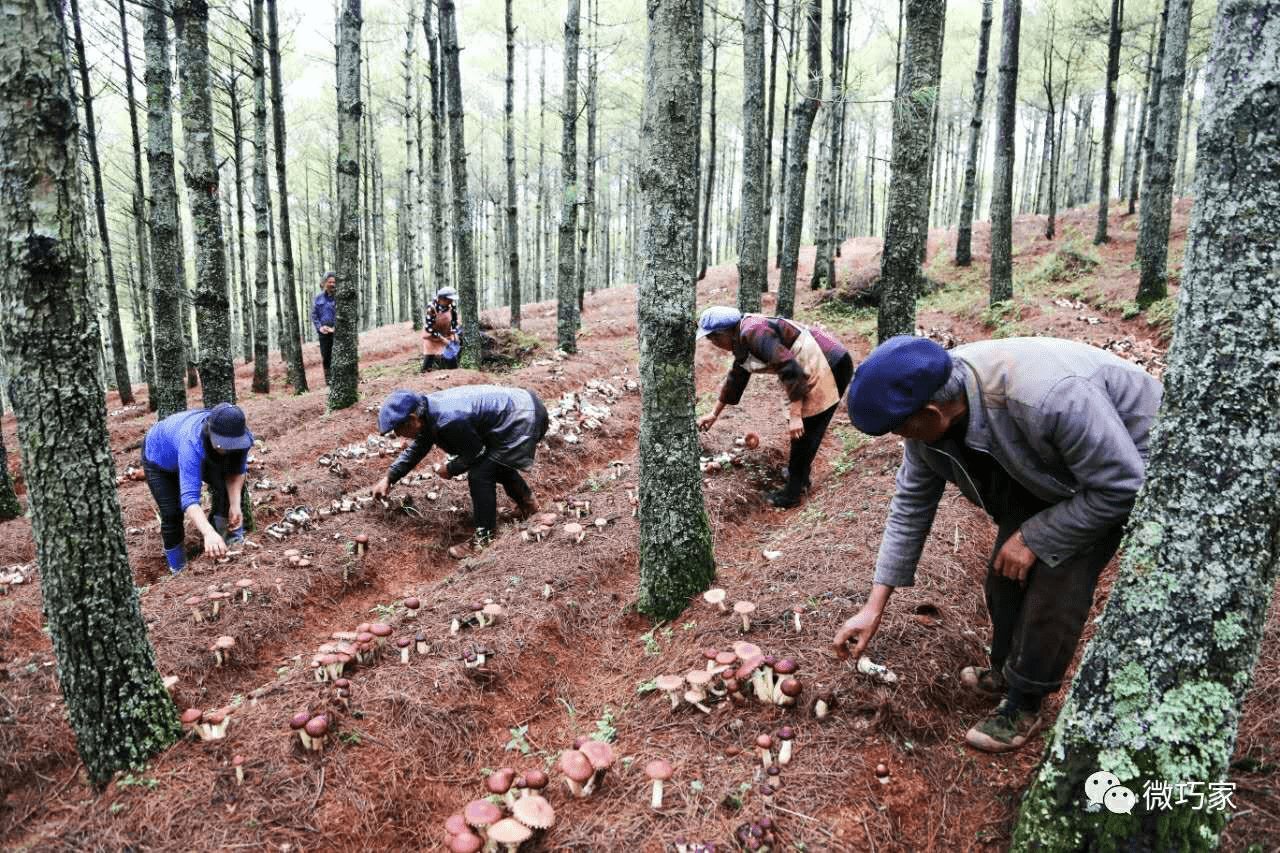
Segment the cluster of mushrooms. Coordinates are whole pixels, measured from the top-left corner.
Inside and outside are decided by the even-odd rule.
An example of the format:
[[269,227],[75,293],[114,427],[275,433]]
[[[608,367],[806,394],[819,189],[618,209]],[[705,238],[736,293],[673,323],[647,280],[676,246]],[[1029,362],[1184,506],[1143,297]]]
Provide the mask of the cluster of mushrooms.
[[563,752],[559,760],[559,767],[564,776],[565,783],[572,795],[579,798],[588,796],[601,784],[614,760],[612,748],[605,742],[592,739],[580,738],[575,741],[574,748]]
[[[588,526],[583,520],[585,515],[589,513],[590,501],[580,499],[576,500],[571,498],[562,508],[577,520],[568,521],[561,526],[561,531],[565,538],[570,539],[576,544],[582,543],[586,537]],[[532,517],[520,535],[525,542],[540,541],[552,534],[561,516],[555,512],[543,512]],[[596,529],[601,531],[609,524],[610,518],[596,517],[591,523]]]
[[193,733],[203,741],[219,740],[225,738],[233,708],[229,706],[217,709],[205,710],[190,707],[179,716],[185,731]]
[[736,705],[745,704],[750,696],[763,703],[784,706],[794,705],[804,686],[795,676],[799,667],[794,660],[764,654],[759,647],[751,643],[740,641],[733,644],[733,651],[723,651],[713,648],[704,649],[705,669],[694,668],[681,675],[661,675],[654,680],[655,686],[670,698],[673,710],[678,709],[683,701],[705,713],[711,713],[713,709],[708,703],[724,698]]
[[468,605],[466,611],[451,618],[450,635],[455,637],[463,628],[481,628],[493,626],[505,613],[505,608],[491,598],[487,598],[482,602],[476,602]]
[[[303,749],[310,751],[323,751],[326,738],[330,731],[330,722],[328,717],[325,713],[312,714],[308,712],[300,712],[292,717],[289,722],[290,728],[298,733]],[[345,688],[339,688],[340,692]]]
[[555,810],[541,794],[550,782],[547,773],[535,769],[519,774],[513,768],[500,768],[489,775],[485,781],[486,797],[471,801],[461,812],[450,816],[445,823],[447,849],[453,853],[476,853],[480,851],[496,851],[500,848],[507,853],[515,853],[521,844],[533,837],[534,833],[550,828],[555,822]]
[[311,666],[316,682],[335,681],[343,676],[345,668],[354,660],[358,665],[372,662],[393,632],[390,626],[382,622],[359,624],[354,632],[340,631],[332,633],[333,642],[323,643],[312,658]]
[[700,456],[700,469],[703,473],[712,474],[729,469],[741,462],[743,449],[750,450],[757,448],[761,442],[756,432],[749,432],[744,435],[735,439],[735,449],[731,452],[722,452],[714,456]]
[[[224,605],[228,606],[238,597],[242,603],[247,603],[252,595],[255,582],[252,578],[240,578],[232,584],[225,582],[218,585],[210,585],[205,594],[195,594],[185,600],[185,605],[191,609],[194,623],[199,623],[217,618]],[[204,608],[206,604],[210,606],[207,618]]]

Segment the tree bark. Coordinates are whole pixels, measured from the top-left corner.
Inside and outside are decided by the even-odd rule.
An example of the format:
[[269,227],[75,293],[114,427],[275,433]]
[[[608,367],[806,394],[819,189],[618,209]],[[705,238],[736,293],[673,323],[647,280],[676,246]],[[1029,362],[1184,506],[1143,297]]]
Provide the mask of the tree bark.
[[792,108],[792,94],[794,86],[797,35],[796,18],[800,7],[800,3],[792,3],[789,17],[786,79],[779,163],[777,193],[777,207],[778,211],[775,232],[775,263],[781,271],[782,248],[785,231],[786,201],[786,188],[788,161],[788,149]]
[[579,216],[579,227],[578,258],[576,267],[578,316],[577,323],[581,327],[581,312],[584,306],[585,288],[588,266],[588,247],[595,238],[594,231],[595,227],[596,125],[597,71],[596,66],[597,6],[593,0],[588,0],[588,17],[591,27],[588,43],[588,62],[586,104],[587,122],[587,146],[584,164],[585,176],[582,199],[582,210]]
[[1012,275],[1013,172],[1015,160],[1016,99],[1021,9],[1021,0],[1004,0],[1002,12],[1001,53],[998,73],[992,192],[990,205],[991,225],[990,304],[995,305],[1013,296]]
[[93,97],[85,54],[78,0],[70,0],[77,65],[79,72],[85,120],[85,131],[94,189],[94,201],[106,278],[105,285],[114,377],[122,405],[130,405],[134,401],[122,328],[106,211],[94,113]]
[[102,343],[87,274],[83,213],[77,180],[77,117],[60,4],[36,0],[2,0],[0,13],[7,30],[0,48],[0,210],[5,236],[0,245],[0,348],[11,377],[6,388],[14,403],[45,615],[69,720],[90,780],[103,785],[117,770],[140,765],[175,741],[181,732],[175,709],[156,669],[128,559],[103,403],[106,389],[99,371],[86,369],[86,355],[97,351]]
[[328,407],[331,411],[349,407],[358,401],[359,355],[358,351],[360,238],[359,192],[361,119],[363,110],[360,88],[360,43],[362,24],[361,0],[343,0],[338,21],[337,99],[338,151],[336,164],[337,180],[338,233],[335,299],[336,303],[335,326],[329,384]]
[[[411,3],[405,30],[405,49],[403,61],[404,98],[403,109],[403,122],[405,146],[405,158],[404,179],[406,190],[402,195],[399,210],[401,219],[405,224],[401,231],[403,268],[402,273],[411,302],[410,312],[414,331],[420,330],[423,320],[417,295],[419,291],[418,270],[413,259],[419,255],[416,239],[419,229],[415,218],[414,195],[413,189],[416,185],[414,172],[416,163],[415,144],[420,145],[422,141],[415,136],[413,89],[412,84],[416,66],[415,37],[415,7]],[[430,17],[430,0],[424,6],[424,15]],[[433,256],[432,263],[433,269],[437,262]],[[434,60],[432,70],[434,79]],[[430,25],[428,20],[428,38]]]
[[[1215,850],[1227,811],[1193,805],[1148,809],[1143,792],[1148,783],[1195,784],[1203,794],[1226,777],[1280,567],[1275,550],[1280,504],[1273,499],[1280,481],[1280,435],[1274,413],[1275,354],[1280,348],[1280,293],[1273,284],[1280,251],[1274,235],[1280,207],[1274,155],[1280,136],[1280,18],[1269,0],[1226,0],[1218,5],[1218,27],[1207,63],[1193,213],[1161,414],[1152,433],[1146,480],[1129,522],[1119,574],[1052,733],[1045,760],[1022,804],[1012,850]],[[1136,808],[1129,814],[1087,809],[1081,794],[1084,780],[1097,770],[1109,771],[1136,796]],[[1170,11],[1170,41],[1181,41],[1183,10]]]
[[195,308],[200,347],[199,366],[203,405],[209,408],[219,402],[235,402],[234,372],[230,344],[230,321],[224,239],[218,207],[219,182],[213,132],[207,31],[208,23],[208,0],[175,0],[173,12],[177,37],[177,60],[182,97],[182,119],[185,153],[184,179],[187,186],[195,237],[196,277]]
[[255,393],[266,393],[270,391],[268,370],[269,354],[269,248],[270,222],[268,210],[267,155],[267,139],[266,134],[267,112],[265,88],[264,25],[263,0],[252,0],[251,28],[254,105],[254,128],[253,199],[255,234],[254,325],[254,369],[252,389]]
[[819,174],[815,190],[817,194],[815,257],[810,289],[816,289],[834,286],[833,209],[836,204],[836,175],[841,154],[840,149],[841,120],[838,105],[842,99],[843,43],[843,32],[847,15],[847,0],[833,0],[833,20],[831,36],[831,67],[830,71],[831,89],[828,105],[828,118],[826,127],[825,154],[819,165]]
[[1155,125],[1153,145],[1148,153],[1147,175],[1144,184],[1136,254],[1141,266],[1136,302],[1142,309],[1167,295],[1168,242],[1172,204],[1173,174],[1177,154],[1181,113],[1181,97],[1185,82],[1186,60],[1192,0],[1169,0],[1164,51],[1162,55],[1160,93],[1153,119]]
[[286,362],[288,384],[292,386],[295,394],[305,393],[308,389],[302,355],[298,306],[298,292],[295,267],[286,166],[287,147],[280,51],[277,0],[266,0],[268,49],[270,64],[272,113],[277,191],[278,228],[281,245],[279,257],[284,274],[282,299],[284,304],[284,320],[279,335],[281,350]]
[[714,194],[713,190],[716,175],[717,137],[717,70],[718,52],[720,43],[717,18],[713,12],[711,34],[708,40],[711,50],[710,100],[708,122],[709,144],[705,174],[705,191],[701,198],[702,206],[701,225],[698,231],[698,269],[696,280],[701,281],[705,276],[710,260],[710,217]]
[[576,227],[578,212],[577,157],[577,83],[580,16],[580,0],[569,0],[564,31],[564,82],[562,96],[562,121],[561,174],[563,185],[559,228],[557,284],[558,311],[557,318],[557,339],[559,349],[569,354],[576,353],[576,336],[579,323],[575,271]]
[[695,428],[694,341],[695,286],[688,263],[693,253],[698,190],[697,149],[700,134],[702,0],[653,0],[648,5],[649,33],[645,61],[645,84],[640,142],[641,244],[642,267],[638,284],[638,324],[642,401],[639,447],[639,572],[638,609],[658,619],[672,619],[713,579],[715,570],[710,527],[702,496],[698,438]]
[[941,71],[942,38],[945,19],[945,0],[908,0],[906,7],[906,41],[900,91],[894,102],[893,140],[885,238],[881,267],[881,291],[878,315],[878,337],[881,342],[893,336],[915,334],[915,305],[923,275],[920,269],[930,207],[929,167],[933,136],[932,127]]
[[174,164],[171,91],[172,81],[169,60],[168,24],[163,8],[156,4],[144,7],[145,80],[147,92],[148,124],[148,145],[147,154],[152,206],[150,226],[154,280],[152,291],[152,315],[154,330],[157,417],[161,419],[186,408],[186,347],[184,331],[185,268],[180,239]]
[[738,266],[739,280],[737,306],[742,313],[758,312],[767,274],[767,241],[769,216],[766,205],[766,182],[771,160],[767,148],[764,82],[765,78],[764,21],[763,0],[743,0],[743,134],[744,140],[741,191],[741,213],[738,237]]
[[[543,239],[546,234],[546,221],[544,217],[546,194],[545,151],[545,115],[546,71],[546,48],[545,43],[541,49],[539,88],[540,99],[539,122],[538,184],[537,189],[535,221],[533,225],[535,232],[535,274],[537,278],[536,301],[543,301],[546,283],[550,277],[544,265]],[[546,251],[547,261],[550,261],[550,252]]]
[[242,350],[245,363],[254,362],[253,314],[254,310],[247,277],[245,237],[245,216],[243,182],[243,147],[244,133],[241,115],[241,103],[238,85],[239,72],[233,65],[229,72],[227,90],[232,126],[234,182],[235,186],[237,225],[233,240],[238,241]]
[[[1151,148],[1154,143],[1155,116],[1158,109],[1161,79],[1161,64],[1164,51],[1166,33],[1164,23],[1167,16],[1168,0],[1164,1],[1162,9],[1161,21],[1158,30],[1159,36],[1157,41],[1157,29],[1154,22],[1148,50],[1147,83],[1144,101],[1143,116],[1139,128],[1137,159],[1135,169],[1131,179],[1129,206],[1129,213],[1134,214],[1139,196],[1139,189],[1145,182],[1144,173],[1149,167]],[[1154,53],[1150,46],[1154,44]]]
[[458,271],[462,334],[461,365],[478,370],[481,365],[481,339],[478,319],[477,282],[471,220],[471,206],[467,178],[464,118],[459,61],[459,51],[454,0],[439,0],[441,45],[443,53],[450,137],[449,141],[453,203],[453,235]]
[[1175,186],[1176,193],[1180,195],[1185,194],[1187,165],[1191,158],[1192,153],[1189,142],[1192,123],[1192,115],[1195,98],[1195,92],[1199,68],[1193,67],[1186,85],[1185,104],[1185,114],[1182,125],[1182,132],[1181,153],[1178,159],[1178,174]]
[[979,143],[982,132],[987,65],[992,17],[992,0],[984,0],[980,29],[977,68],[975,73],[973,114],[970,124],[970,130],[964,178],[955,260],[956,266],[968,266],[971,262],[972,225],[976,203],[976,186]]
[[773,149],[778,47],[780,39],[780,0],[774,0],[770,24],[771,40],[767,105],[767,112],[765,122],[765,156],[762,218],[765,222],[762,226],[764,246],[761,250],[764,260],[764,267],[761,277],[761,292],[768,292],[769,283],[768,276],[769,244],[770,228],[773,217]]
[[1093,243],[1099,245],[1108,241],[1108,211],[1110,195],[1111,163],[1116,121],[1117,89],[1124,8],[1123,0],[1112,0],[1109,32],[1108,55],[1101,162],[1101,171],[1097,225]]
[[784,234],[779,264],[780,276],[776,311],[778,316],[790,317],[794,310],[799,247],[803,222],[804,202],[808,164],[809,137],[822,94],[821,21],[822,9],[821,0],[809,0],[806,13],[807,23],[806,49],[808,61],[808,88],[804,99],[793,107],[791,134],[788,144]]
[[507,64],[504,137],[506,165],[506,227],[508,272],[511,290],[509,302],[510,308],[510,326],[520,329],[522,300],[519,261],[519,233],[516,188],[516,170],[513,121],[514,96],[515,32],[512,14],[512,0],[506,0],[505,9]]

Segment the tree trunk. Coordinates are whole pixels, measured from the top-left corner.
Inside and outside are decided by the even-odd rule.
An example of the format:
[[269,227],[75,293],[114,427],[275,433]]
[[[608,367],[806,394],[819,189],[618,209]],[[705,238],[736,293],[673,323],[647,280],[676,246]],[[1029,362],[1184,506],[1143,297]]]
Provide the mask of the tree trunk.
[[1001,53],[998,75],[992,192],[990,205],[991,221],[991,261],[990,304],[995,305],[1012,297],[1012,263],[1013,171],[1015,160],[1016,99],[1021,9],[1021,0],[1005,0],[1002,13]]
[[148,390],[148,405],[153,412],[156,406],[155,357],[150,318],[151,262],[146,226],[147,218],[144,211],[145,195],[141,162],[142,150],[134,88],[134,76],[124,0],[118,0],[125,81],[125,93],[129,112],[134,170],[134,191],[132,199],[132,211],[138,270],[138,291],[141,301],[135,298],[134,302],[142,321],[136,333],[139,337],[144,377]]
[[308,388],[302,356],[296,278],[286,168],[287,148],[278,24],[277,0],[267,0],[267,32],[270,63],[272,115],[273,124],[279,237],[281,244],[280,260],[284,275],[282,297],[284,305],[284,320],[279,334],[281,351],[286,360],[287,380],[297,394],[306,392]]
[[154,330],[157,417],[161,419],[186,408],[186,349],[183,318],[185,287],[184,255],[181,249],[174,168],[170,64],[167,19],[163,9],[156,4],[144,8],[145,79],[148,111],[148,143],[147,156],[152,205],[150,226],[154,280],[152,291],[152,315]]
[[519,261],[519,232],[516,187],[516,172],[513,119],[514,99],[515,29],[512,16],[512,0],[505,0],[505,12],[507,47],[507,67],[504,134],[507,171],[506,178],[506,226],[508,275],[510,279],[510,326],[520,329],[522,300]]
[[[385,208],[382,192],[383,180],[377,130],[378,125],[371,118],[369,122],[371,143],[370,147],[371,161],[370,167],[371,181],[371,226],[375,260],[378,273],[373,295],[374,303],[373,319],[375,327],[380,327],[388,323],[388,308],[391,304],[393,291],[390,267],[386,254],[385,239]],[[366,91],[372,103],[371,86],[366,86]]]
[[[1224,0],[1208,62],[1200,128],[1194,211],[1165,384],[1165,402],[1151,437],[1146,483],[1130,518],[1119,575],[1060,713],[1046,758],[1023,801],[1012,850],[1205,850],[1215,849],[1230,806],[1146,807],[1146,786],[1194,784],[1204,794],[1223,793],[1244,700],[1258,658],[1269,606],[1280,572],[1275,547],[1280,505],[1274,498],[1280,462],[1280,435],[1274,413],[1275,352],[1280,351],[1280,295],[1273,283],[1280,252],[1274,237],[1280,202],[1274,175],[1280,99],[1280,18],[1264,0]],[[1098,770],[1111,772],[1137,799],[1130,814],[1088,809],[1080,794],[1086,777]],[[1170,17],[1170,42],[1181,41],[1185,4],[1174,4]]]
[[251,389],[257,393],[266,393],[270,391],[268,370],[269,354],[269,246],[270,224],[268,208],[267,158],[268,154],[266,133],[267,113],[265,86],[264,25],[263,0],[253,0],[251,30],[254,98],[254,129],[253,198],[255,234],[254,325],[254,371]]
[[595,207],[596,111],[597,83],[596,65],[597,7],[593,0],[588,0],[588,16],[591,26],[588,44],[587,119],[587,148],[584,163],[585,176],[582,209],[579,219],[579,230],[578,257],[576,270],[578,311],[577,322],[580,328],[585,295],[585,282],[587,277],[589,240],[593,240]]
[[558,348],[567,353],[576,353],[576,335],[579,322],[575,270],[575,244],[578,209],[577,162],[577,88],[580,0],[569,0],[565,25],[564,70],[564,82],[562,96],[562,123],[561,172],[563,187],[559,233],[557,283],[558,312],[557,323]]
[[808,61],[808,88],[804,99],[794,106],[787,167],[784,234],[779,264],[780,276],[776,312],[778,316],[790,318],[794,310],[799,247],[803,222],[804,200],[808,167],[809,138],[822,93],[821,23],[822,5],[821,0],[809,0],[807,10],[807,30],[806,49]]
[[1108,241],[1108,210],[1110,194],[1111,163],[1116,121],[1117,89],[1124,8],[1123,0],[1112,0],[1109,34],[1107,75],[1101,160],[1101,171],[1097,225],[1093,243],[1099,245]]
[[478,370],[481,365],[481,340],[478,314],[475,257],[471,227],[471,207],[467,179],[464,119],[459,61],[459,51],[454,0],[440,0],[440,35],[444,64],[450,137],[449,141],[453,200],[454,245],[457,259],[462,331],[461,365]]
[[1154,143],[1149,152],[1147,175],[1144,184],[1136,254],[1141,265],[1140,278],[1136,301],[1142,309],[1167,295],[1168,242],[1172,204],[1173,174],[1177,153],[1181,112],[1181,98],[1185,81],[1186,60],[1192,0],[1169,0],[1164,53],[1161,62],[1161,80],[1157,112],[1153,113]]
[[349,407],[358,401],[359,356],[358,345],[359,306],[360,224],[359,195],[361,118],[363,110],[360,88],[360,45],[362,22],[361,0],[343,0],[338,21],[337,70],[337,111],[338,151],[336,164],[337,178],[338,238],[336,262],[335,327],[329,384],[328,407],[331,411]]
[[698,236],[697,244],[698,269],[696,280],[701,281],[705,276],[710,260],[710,216],[714,194],[713,190],[716,173],[717,139],[717,76],[718,51],[720,43],[717,18],[713,11],[709,41],[711,52],[710,87],[710,97],[708,122],[709,144],[705,174],[705,191],[701,198],[702,206],[701,225],[697,232]]
[[1182,125],[1182,131],[1181,154],[1178,160],[1178,175],[1175,187],[1178,195],[1185,195],[1187,165],[1191,158],[1190,135],[1193,107],[1195,100],[1195,89],[1199,70],[1198,66],[1192,68],[1186,88],[1185,101],[1186,99],[1185,114]]
[[769,283],[768,272],[770,225],[772,221],[773,201],[773,148],[778,46],[780,39],[780,0],[774,0],[770,24],[771,40],[767,108],[765,123],[763,208],[762,215],[763,246],[761,250],[765,262],[761,276],[761,292],[768,292]]
[[933,110],[921,105],[936,103],[941,70],[942,37],[945,19],[945,0],[908,0],[906,7],[907,34],[900,91],[894,102],[892,160],[883,255],[881,265],[881,292],[878,316],[878,338],[882,342],[893,336],[915,334],[915,305],[922,279],[921,264],[930,206],[929,167],[933,136]]
[[1139,194],[1139,188],[1144,182],[1143,174],[1145,169],[1149,168],[1150,152],[1153,141],[1155,117],[1158,106],[1160,89],[1161,63],[1164,50],[1165,38],[1164,20],[1167,15],[1167,1],[1161,5],[1163,9],[1158,41],[1156,37],[1157,31],[1154,22],[1149,44],[1147,70],[1147,83],[1144,100],[1142,120],[1139,126],[1135,169],[1131,178],[1129,206],[1128,213],[1134,214]]
[[105,200],[98,149],[92,90],[90,84],[83,40],[78,0],[70,0],[77,65],[79,72],[85,120],[84,126],[93,181],[95,208],[106,276],[105,287],[108,303],[107,307],[114,375],[121,403],[128,406],[134,401],[122,328],[106,214]]
[[970,125],[970,132],[963,187],[955,260],[956,266],[968,266],[971,262],[972,223],[976,204],[976,185],[979,143],[982,129],[988,52],[992,22],[992,0],[983,0],[983,7],[979,39],[977,67],[975,74],[973,115]]
[[767,147],[764,82],[764,0],[743,0],[743,49],[744,63],[743,86],[743,134],[744,140],[741,191],[741,213],[738,236],[738,266],[739,280],[737,306],[742,313],[758,312],[767,274],[767,256],[768,216],[765,187],[771,159]]
[[786,186],[788,166],[788,151],[794,82],[797,35],[796,18],[800,7],[800,3],[792,3],[789,21],[789,33],[787,53],[787,65],[784,104],[777,191],[777,219],[775,231],[775,263],[781,271],[782,248],[785,231],[786,201]]
[[[425,316],[425,300],[429,301],[430,294],[420,288],[426,288],[427,275],[423,268],[424,264],[422,225],[428,197],[427,190],[425,149],[422,143],[424,136],[423,83],[421,75],[417,75],[415,81],[416,108],[415,113],[416,125],[415,129],[417,162],[415,181],[410,191],[416,193],[414,228],[416,233],[414,243],[416,251],[411,260],[415,274],[415,281],[419,282],[419,287],[412,291],[412,312],[415,317],[415,331]],[[424,14],[429,16],[429,7],[424,2]],[[438,111],[438,107],[433,103],[431,108]]]
[[240,302],[243,357],[246,364],[254,361],[253,308],[247,276],[245,238],[243,176],[243,148],[244,134],[241,115],[241,103],[238,85],[239,74],[233,66],[229,73],[227,89],[232,126],[234,182],[235,186],[237,225],[233,239],[237,241],[240,285]]
[[713,580],[715,568],[710,527],[702,496],[697,433],[695,429],[694,341],[695,285],[689,273],[697,211],[697,149],[700,132],[701,49],[703,8],[701,0],[654,0],[648,4],[649,32],[645,63],[645,83],[640,144],[642,268],[638,284],[639,335],[642,408],[639,444],[639,572],[638,609],[660,620],[672,619]]
[[[415,144],[421,145],[421,140],[415,138],[414,107],[412,82],[415,74],[416,63],[414,35],[415,31],[415,6],[411,4],[405,30],[405,50],[403,62],[404,95],[403,112],[403,123],[405,146],[405,158],[404,179],[406,190],[402,195],[399,215],[404,224],[400,233],[403,243],[401,255],[403,265],[402,276],[406,283],[401,290],[407,289],[412,305],[410,311],[414,331],[420,330],[423,320],[419,308],[417,296],[419,285],[414,259],[419,253],[416,242],[418,230],[414,207],[415,167],[416,163]],[[429,0],[424,6],[424,15],[430,16]],[[432,266],[436,266],[436,259],[432,258]]]
[[173,703],[157,671],[128,560],[103,401],[106,392],[100,372],[86,368],[86,356],[102,345],[87,273],[83,213],[77,180],[77,119],[60,4],[28,0],[2,0],[0,13],[7,34],[0,44],[0,157],[0,220],[6,232],[0,248],[0,347],[11,378],[6,387],[14,403],[45,615],[69,720],[90,779],[101,786],[118,770],[140,766],[182,733]]
[[834,258],[832,224],[832,210],[835,204],[837,162],[840,158],[839,141],[841,122],[837,105],[842,97],[842,69],[843,28],[845,23],[847,0],[833,0],[833,20],[831,36],[831,67],[830,71],[831,91],[828,106],[825,145],[825,156],[821,160],[815,190],[817,195],[815,257],[810,289],[834,286]]
[[[545,43],[541,49],[539,88],[540,97],[539,124],[538,184],[537,188],[535,221],[533,225],[535,232],[535,274],[537,278],[536,301],[542,301],[545,295],[545,284],[550,278],[544,266],[543,238],[546,234],[544,214],[546,194],[545,155],[545,115],[546,71],[546,48]],[[547,260],[550,261],[550,252],[547,250]]]
[[185,151],[184,177],[187,187],[195,238],[196,276],[195,308],[200,347],[199,366],[203,405],[209,408],[219,402],[235,402],[234,371],[230,345],[230,322],[224,240],[218,206],[218,159],[215,151],[209,74],[208,29],[208,0],[175,0],[173,11],[177,41],[177,60],[182,97],[182,120]]

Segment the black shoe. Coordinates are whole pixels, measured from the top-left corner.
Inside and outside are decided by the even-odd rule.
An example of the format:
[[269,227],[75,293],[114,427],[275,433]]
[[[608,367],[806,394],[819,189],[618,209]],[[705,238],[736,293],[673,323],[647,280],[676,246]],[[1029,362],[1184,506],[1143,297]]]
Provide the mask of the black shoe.
[[774,507],[781,508],[789,508],[798,505],[801,501],[801,496],[789,493],[785,490],[780,490],[767,493],[766,498]]

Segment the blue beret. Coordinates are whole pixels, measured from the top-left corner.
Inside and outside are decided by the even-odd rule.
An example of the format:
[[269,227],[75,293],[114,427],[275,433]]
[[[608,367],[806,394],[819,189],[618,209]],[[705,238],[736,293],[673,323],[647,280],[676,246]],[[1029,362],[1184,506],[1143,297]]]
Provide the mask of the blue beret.
[[725,306],[711,306],[704,310],[700,316],[697,338],[701,339],[707,335],[734,327],[741,321],[742,315],[736,308]]
[[378,417],[380,433],[385,434],[393,430],[398,426],[411,414],[415,414],[420,407],[421,399],[419,395],[411,391],[405,390],[396,390],[389,395],[379,409]]
[[952,370],[952,358],[945,349],[930,339],[904,335],[893,337],[878,346],[857,369],[849,387],[847,401],[850,418],[855,427],[866,434],[878,436],[892,431],[927,404],[933,395],[948,379]]

